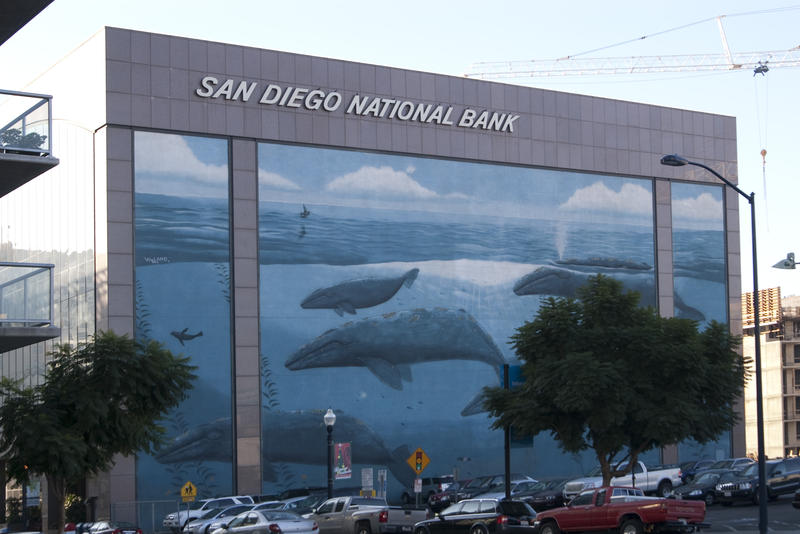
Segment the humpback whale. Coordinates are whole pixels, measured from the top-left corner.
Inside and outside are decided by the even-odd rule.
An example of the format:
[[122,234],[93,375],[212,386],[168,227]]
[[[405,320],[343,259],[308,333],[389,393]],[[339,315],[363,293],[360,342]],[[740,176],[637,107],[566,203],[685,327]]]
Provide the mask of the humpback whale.
[[327,367],[366,367],[381,381],[394,389],[402,390],[402,381],[412,381],[410,364],[449,360],[470,360],[483,362],[493,367],[499,376],[501,366],[505,361],[499,349],[489,335],[470,314],[463,310],[438,309],[418,309],[389,313],[348,323],[324,333],[300,348],[286,360],[285,366],[291,370]]
[[[638,292],[640,296],[640,306],[656,306],[655,275],[642,269],[634,269],[611,267],[607,267],[595,258],[582,264],[570,263],[570,267],[578,267],[574,269],[560,266],[542,266],[520,278],[513,286],[514,293],[520,296],[529,295],[546,295],[564,297],[575,297],[577,289],[588,282],[589,277],[599,274],[603,274],[622,282],[625,289]],[[686,304],[679,295],[675,293],[674,301],[678,316],[699,321],[705,320],[704,313]]]
[[403,285],[410,288],[418,275],[419,269],[415,268],[408,271],[401,276],[392,278],[382,278],[372,277],[345,281],[330,287],[322,288],[315,290],[301,302],[301,308],[310,309],[328,308],[333,309],[340,317],[345,313],[356,314],[356,309],[372,307],[387,301],[393,297]]
[[[266,481],[278,481],[278,476],[270,464],[279,463],[325,465],[327,458],[326,448],[318,446],[326,432],[321,411],[297,411],[289,412],[262,410],[261,420],[262,446],[262,478]],[[353,464],[386,466],[398,480],[408,488],[413,484],[414,474],[404,461],[411,455],[408,447],[404,444],[390,452],[378,435],[361,420],[339,412],[336,421],[336,440],[351,442]],[[210,423],[199,425],[172,439],[155,454],[156,461],[163,464],[197,461],[211,461],[232,462],[231,418],[220,418]]]

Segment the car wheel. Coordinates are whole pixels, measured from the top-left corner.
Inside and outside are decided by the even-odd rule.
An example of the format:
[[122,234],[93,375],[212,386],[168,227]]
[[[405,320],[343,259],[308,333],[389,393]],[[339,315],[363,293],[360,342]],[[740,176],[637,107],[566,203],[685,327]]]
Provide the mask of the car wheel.
[[556,524],[556,523],[552,521],[547,522],[542,524],[539,531],[539,534],[560,534],[560,530]]
[[637,519],[628,519],[621,524],[620,530],[620,534],[643,534],[644,531],[642,522]]
[[658,486],[657,492],[659,496],[664,498],[668,497],[672,494],[673,490],[672,483],[667,480],[663,480]]
[[482,525],[473,525],[471,529],[470,530],[470,534],[488,534],[486,527]]
[[360,522],[356,525],[355,534],[371,534],[371,528],[369,522]]
[[706,504],[706,506],[710,506],[715,503],[715,497],[713,492],[707,492],[704,497],[704,500]]

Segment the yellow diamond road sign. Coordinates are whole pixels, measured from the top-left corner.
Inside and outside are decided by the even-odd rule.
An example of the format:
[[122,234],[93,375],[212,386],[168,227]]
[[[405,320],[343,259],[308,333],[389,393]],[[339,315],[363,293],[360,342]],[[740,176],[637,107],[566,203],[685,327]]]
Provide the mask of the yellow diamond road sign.
[[407,459],[407,462],[410,466],[416,473],[418,475],[426,468],[430,461],[429,457],[425,453],[420,447]]
[[197,494],[197,490],[195,486],[188,480],[185,485],[181,489],[181,495],[183,502],[187,502],[194,501]]

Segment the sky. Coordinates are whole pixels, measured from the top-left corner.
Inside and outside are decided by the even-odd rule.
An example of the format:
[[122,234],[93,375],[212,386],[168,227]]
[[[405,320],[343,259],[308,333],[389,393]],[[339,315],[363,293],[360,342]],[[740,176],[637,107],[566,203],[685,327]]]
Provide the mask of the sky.
[[[105,26],[111,26],[458,76],[481,69],[474,64],[489,61],[539,60],[573,56],[589,58],[723,53],[723,43],[716,16],[722,23],[728,45],[732,53],[787,50],[800,45],[796,30],[800,25],[800,1],[674,0],[668,2],[564,0],[560,2],[526,0],[404,0],[400,2],[369,0],[288,2],[267,0],[57,0],[0,47],[0,88],[22,90],[31,80]],[[630,74],[505,80],[522,85],[713,113],[737,117],[738,176],[728,176],[746,193],[755,192],[759,288],[781,287],[782,295],[800,295],[800,270],[779,270],[771,267],[789,252],[800,254],[800,234],[797,230],[799,171],[794,162],[798,137],[794,130],[800,116],[800,67],[777,67],[760,76],[749,70],[727,72],[678,72],[655,75]],[[743,292],[753,288],[749,203],[741,197],[740,212]]]

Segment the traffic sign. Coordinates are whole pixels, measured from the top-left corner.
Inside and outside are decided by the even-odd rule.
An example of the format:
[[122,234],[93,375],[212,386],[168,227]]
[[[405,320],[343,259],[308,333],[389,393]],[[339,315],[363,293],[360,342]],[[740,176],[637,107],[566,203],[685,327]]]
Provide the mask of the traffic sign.
[[421,448],[419,448],[406,460],[409,465],[416,473],[418,475],[425,469],[430,462],[429,458]]
[[197,495],[197,488],[193,485],[191,481],[187,481],[181,489],[181,495],[183,502],[189,502],[194,501]]

